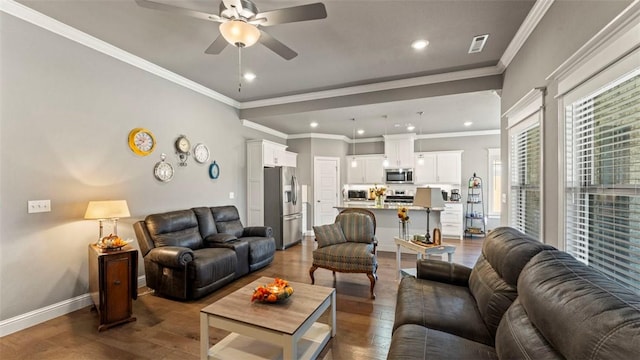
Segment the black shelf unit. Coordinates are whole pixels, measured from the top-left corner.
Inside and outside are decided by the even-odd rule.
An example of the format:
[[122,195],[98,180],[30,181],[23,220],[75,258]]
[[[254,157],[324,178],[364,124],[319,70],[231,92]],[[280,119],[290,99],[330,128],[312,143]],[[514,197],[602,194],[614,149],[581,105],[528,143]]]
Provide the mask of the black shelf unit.
[[465,218],[465,229],[464,233],[465,237],[482,236],[486,236],[486,215],[484,203],[483,180],[474,173],[472,177],[469,178],[468,185],[467,200]]

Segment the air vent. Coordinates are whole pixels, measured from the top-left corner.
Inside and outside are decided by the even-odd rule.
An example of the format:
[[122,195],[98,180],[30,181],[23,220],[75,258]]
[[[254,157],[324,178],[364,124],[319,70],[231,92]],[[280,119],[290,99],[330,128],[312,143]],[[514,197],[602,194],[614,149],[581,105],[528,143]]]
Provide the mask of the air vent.
[[484,34],[486,35],[481,35],[475,36],[472,40],[471,45],[468,52],[471,54],[472,53],[477,53],[482,51],[488,38],[489,34]]

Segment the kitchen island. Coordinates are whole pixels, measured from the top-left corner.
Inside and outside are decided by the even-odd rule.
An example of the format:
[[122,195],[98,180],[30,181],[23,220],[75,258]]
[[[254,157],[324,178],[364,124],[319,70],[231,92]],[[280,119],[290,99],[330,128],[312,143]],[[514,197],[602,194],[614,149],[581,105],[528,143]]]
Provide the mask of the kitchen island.
[[[396,252],[396,245],[393,238],[399,236],[399,219],[397,215],[397,210],[399,206],[405,206],[401,204],[385,204],[381,207],[377,207],[370,202],[355,203],[351,202],[335,207],[340,211],[347,208],[360,208],[369,210],[373,212],[376,218],[376,237],[378,240],[378,251]],[[409,218],[409,235],[418,234],[425,235],[427,223],[426,219],[427,215],[426,208],[411,205],[407,206]],[[430,234],[433,235],[433,230],[440,222],[440,214],[445,208],[431,208],[429,224],[430,228]]]

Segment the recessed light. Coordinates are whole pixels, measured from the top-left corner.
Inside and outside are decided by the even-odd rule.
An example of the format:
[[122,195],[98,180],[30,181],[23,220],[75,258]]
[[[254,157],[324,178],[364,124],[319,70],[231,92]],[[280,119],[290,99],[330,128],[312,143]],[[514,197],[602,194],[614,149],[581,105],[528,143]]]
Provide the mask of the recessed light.
[[407,129],[409,131],[413,131],[415,128],[415,126],[411,124],[408,124]]
[[358,128],[357,133],[360,135],[364,134],[365,131],[363,129],[359,129]]
[[471,126],[473,123],[474,122],[468,121],[467,121],[462,124],[466,127],[467,127]]
[[312,128],[316,128],[318,125],[318,123],[314,121],[315,122],[311,122],[310,125]]
[[245,73],[243,76],[244,79],[248,81],[253,81],[256,77],[256,75],[252,73]]
[[425,48],[429,45],[429,41],[425,40],[415,40],[411,45],[412,48],[416,50],[421,50]]

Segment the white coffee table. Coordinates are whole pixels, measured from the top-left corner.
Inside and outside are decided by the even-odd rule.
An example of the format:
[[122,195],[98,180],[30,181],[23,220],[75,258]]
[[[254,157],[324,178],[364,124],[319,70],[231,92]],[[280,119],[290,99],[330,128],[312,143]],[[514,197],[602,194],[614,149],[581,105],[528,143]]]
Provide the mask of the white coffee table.
[[455,251],[456,247],[451,245],[436,245],[426,246],[414,243],[414,242],[397,237],[393,237],[396,244],[397,280],[400,280],[402,271],[401,266],[401,247],[417,253],[417,259],[422,259],[424,255],[427,259],[432,255],[448,254],[448,262],[452,263],[452,256]]
[[[202,309],[200,313],[201,359],[281,359],[285,360],[304,359],[315,359],[322,350],[331,337],[335,336],[336,322],[335,289],[326,287],[294,282],[289,282],[295,291],[290,298],[280,303],[270,304],[249,301],[255,288],[273,282],[272,278],[262,277]],[[232,332],[211,348],[209,342],[209,326]],[[316,322],[329,309],[329,324]]]

